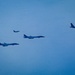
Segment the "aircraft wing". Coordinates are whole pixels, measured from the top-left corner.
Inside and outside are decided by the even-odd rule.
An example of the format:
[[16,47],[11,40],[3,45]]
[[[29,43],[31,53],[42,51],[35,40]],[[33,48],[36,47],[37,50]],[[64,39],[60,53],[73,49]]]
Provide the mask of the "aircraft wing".
[[37,36],[34,38],[44,38],[44,36]]
[[17,43],[11,43],[8,45],[20,45]]

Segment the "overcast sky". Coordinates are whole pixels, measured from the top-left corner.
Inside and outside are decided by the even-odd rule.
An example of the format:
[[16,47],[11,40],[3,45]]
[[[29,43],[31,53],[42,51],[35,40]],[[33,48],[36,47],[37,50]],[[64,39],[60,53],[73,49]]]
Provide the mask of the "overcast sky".
[[[6,42],[7,43],[11,43],[15,42],[21,44],[17,46],[10,46],[4,47],[0,46],[0,75],[75,75],[75,29],[71,29],[70,26],[71,21],[75,26],[75,0],[0,0],[0,42],[2,43]],[[35,39],[27,39],[23,38],[23,34],[30,35],[41,35],[45,36],[45,38]],[[18,33],[14,33],[13,30],[19,30],[20,32]]]

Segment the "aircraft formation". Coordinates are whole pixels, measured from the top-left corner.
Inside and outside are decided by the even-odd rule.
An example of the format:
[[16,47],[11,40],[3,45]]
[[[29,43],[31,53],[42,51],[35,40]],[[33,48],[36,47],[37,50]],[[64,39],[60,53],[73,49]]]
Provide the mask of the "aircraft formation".
[[[12,46],[19,45],[19,43],[0,43],[0,46],[7,47],[8,46]],[[24,33],[23,38],[33,39],[36,38],[44,38],[46,36],[28,36],[25,34]],[[15,33],[21,32],[18,30],[13,30],[14,34]]]
[[[38,38],[44,38],[46,36],[30,36],[32,35],[29,36],[25,34],[23,34],[23,38],[31,39]],[[8,46],[12,46],[19,45],[19,43],[0,43],[0,46],[7,47]],[[70,22],[71,27],[70,25],[70,28],[75,28],[75,27],[72,22],[71,24]],[[13,30],[14,34],[15,33],[21,32],[18,30]]]

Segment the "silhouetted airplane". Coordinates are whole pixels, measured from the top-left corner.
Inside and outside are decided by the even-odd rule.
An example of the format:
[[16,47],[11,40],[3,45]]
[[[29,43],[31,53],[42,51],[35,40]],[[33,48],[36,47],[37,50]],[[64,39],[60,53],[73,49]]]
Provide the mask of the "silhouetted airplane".
[[24,38],[32,39],[37,38],[44,38],[44,36],[28,36],[24,34]]
[[71,23],[69,24],[71,24],[70,28],[75,28],[75,26]]
[[0,43],[0,46],[7,47],[5,46],[14,45],[12,46],[16,45],[20,45],[17,43]]
[[17,31],[13,30],[13,32],[15,32],[16,33],[21,31]]

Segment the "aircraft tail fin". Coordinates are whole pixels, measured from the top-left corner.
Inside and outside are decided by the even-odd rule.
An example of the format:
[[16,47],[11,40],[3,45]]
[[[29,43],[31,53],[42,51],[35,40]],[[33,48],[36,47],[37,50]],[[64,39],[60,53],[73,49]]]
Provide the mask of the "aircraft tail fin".
[[15,30],[12,31],[15,32]]
[[73,23],[69,23],[72,25],[73,25]]
[[1,46],[3,44],[1,43],[0,43]]
[[75,28],[75,25],[74,27],[73,23],[70,23],[72,28]]
[[24,38],[27,38],[27,35],[24,34]]

